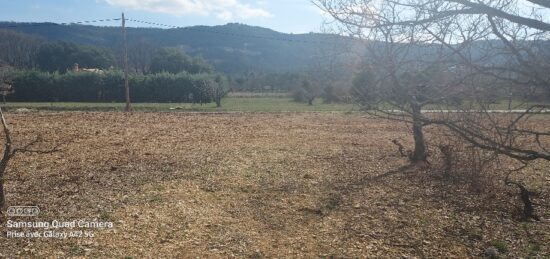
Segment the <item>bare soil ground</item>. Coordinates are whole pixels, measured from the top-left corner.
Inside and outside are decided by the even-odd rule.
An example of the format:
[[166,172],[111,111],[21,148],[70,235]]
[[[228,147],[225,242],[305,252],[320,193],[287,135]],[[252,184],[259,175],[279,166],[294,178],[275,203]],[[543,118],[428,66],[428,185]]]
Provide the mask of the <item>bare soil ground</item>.
[[[395,138],[409,139],[406,126],[371,117],[339,114],[236,114],[136,113],[65,112],[56,113],[7,114],[17,144],[30,140],[40,132],[45,140],[58,143],[72,140],[57,153],[44,155],[20,154],[12,162],[7,173],[7,197],[9,205],[38,205],[42,211],[37,220],[56,220],[95,219],[114,222],[114,229],[94,230],[95,238],[44,239],[6,238],[6,221],[15,218],[1,217],[0,257],[12,258],[79,257],[106,258],[273,257],[400,258],[459,258],[482,257],[489,247],[495,247],[502,258],[531,257],[546,258],[550,256],[550,210],[548,206],[550,187],[549,164],[541,162],[535,165],[528,184],[541,193],[536,197],[537,213],[544,221],[523,223],[513,208],[520,205],[513,187],[502,195],[489,191],[473,194],[460,187],[443,181],[422,169],[395,171],[408,163],[390,142]],[[550,126],[550,118],[541,118],[541,126]]]

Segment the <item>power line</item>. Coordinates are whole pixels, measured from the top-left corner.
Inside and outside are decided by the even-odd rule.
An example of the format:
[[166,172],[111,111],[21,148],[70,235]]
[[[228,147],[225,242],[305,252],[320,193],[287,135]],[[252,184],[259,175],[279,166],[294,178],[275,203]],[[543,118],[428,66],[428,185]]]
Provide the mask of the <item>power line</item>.
[[[330,42],[327,40],[319,40],[315,41],[285,38],[268,36],[262,36],[242,34],[229,32],[217,31],[213,29],[203,29],[196,27],[185,27],[147,21],[134,19],[124,19],[128,22],[133,22],[150,25],[173,29],[177,29],[209,33],[242,38],[251,38],[295,43],[310,44],[324,44]],[[120,21],[122,18],[113,18],[109,19],[100,19],[71,22],[59,23],[48,22],[38,23],[21,23],[0,25],[0,28],[34,27],[49,26],[63,26],[87,24],[103,22]],[[342,41],[357,40],[351,37],[345,37],[337,35],[333,35],[332,40],[338,40]],[[328,37],[325,34],[324,37]],[[333,41],[329,43],[335,43]]]
[[[122,19],[120,18],[113,18],[111,19],[103,19],[91,20],[81,21],[71,22],[61,23],[45,22],[35,23],[37,22],[27,23],[22,23],[12,24],[0,25],[0,28],[10,28],[25,27],[29,27],[50,26],[64,26],[71,25],[86,24],[102,22],[119,21]],[[5,22],[8,23],[13,23],[11,22]]]

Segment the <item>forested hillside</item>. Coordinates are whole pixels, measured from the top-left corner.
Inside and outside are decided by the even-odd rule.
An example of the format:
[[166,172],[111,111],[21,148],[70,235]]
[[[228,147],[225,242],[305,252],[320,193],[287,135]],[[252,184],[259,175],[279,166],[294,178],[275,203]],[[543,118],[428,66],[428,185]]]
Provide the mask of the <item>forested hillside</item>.
[[[299,72],[310,70],[316,65],[330,58],[334,58],[333,49],[340,49],[344,46],[351,48],[357,48],[357,46],[352,46],[353,42],[346,38],[327,34],[284,34],[269,29],[238,24],[229,24],[221,26],[196,26],[176,29],[128,28],[129,56],[131,65],[139,67],[143,59],[147,59],[155,48],[162,47],[180,47],[190,55],[202,57],[215,66],[216,70],[229,74],[262,73]],[[19,23],[5,23],[0,23],[1,28],[28,34],[52,41],[63,41],[109,48],[116,54],[122,48],[120,27],[103,27],[79,25],[62,25],[43,23],[39,24]]]

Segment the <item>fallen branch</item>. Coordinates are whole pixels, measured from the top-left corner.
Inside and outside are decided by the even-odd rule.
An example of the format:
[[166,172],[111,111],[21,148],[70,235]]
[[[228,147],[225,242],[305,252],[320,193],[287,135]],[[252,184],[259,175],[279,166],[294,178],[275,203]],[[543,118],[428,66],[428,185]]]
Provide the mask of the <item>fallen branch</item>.
[[402,157],[408,157],[410,160],[410,151],[407,151],[404,147],[399,141],[398,139],[394,139],[393,138],[392,143],[398,147],[399,152]]

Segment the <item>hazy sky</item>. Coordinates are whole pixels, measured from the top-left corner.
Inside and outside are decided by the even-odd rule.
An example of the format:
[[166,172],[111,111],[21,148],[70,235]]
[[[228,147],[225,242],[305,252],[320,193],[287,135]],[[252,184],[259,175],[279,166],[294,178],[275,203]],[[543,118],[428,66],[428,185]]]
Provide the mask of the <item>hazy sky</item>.
[[[321,26],[323,19],[321,12],[308,0],[64,0],[0,0],[1,5],[0,12],[0,21],[37,22],[71,22],[120,17],[121,12],[125,12],[127,18],[136,19],[179,26],[204,25],[215,25],[236,22],[265,27],[283,32],[294,33],[317,32]],[[116,22],[98,23],[97,25],[116,25]],[[128,22],[128,26],[145,26],[141,24]]]

